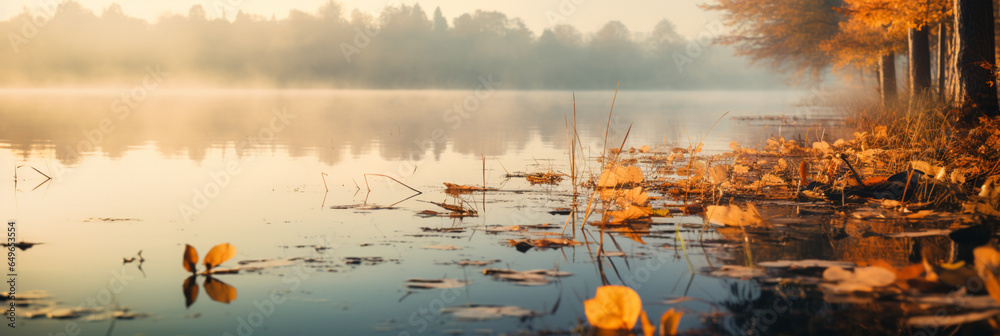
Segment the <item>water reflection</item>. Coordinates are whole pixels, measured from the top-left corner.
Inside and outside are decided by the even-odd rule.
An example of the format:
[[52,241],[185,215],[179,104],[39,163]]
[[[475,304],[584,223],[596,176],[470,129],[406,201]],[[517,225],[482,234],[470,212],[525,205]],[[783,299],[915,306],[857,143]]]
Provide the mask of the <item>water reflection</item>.
[[[438,160],[446,149],[463,154],[501,155],[507,152],[522,150],[534,136],[557,149],[565,147],[566,116],[572,117],[572,92],[529,92],[497,91],[494,95],[471,106],[464,103],[472,91],[208,91],[163,89],[155,92],[126,114],[111,108],[118,91],[0,90],[0,141],[24,158],[54,151],[54,157],[67,166],[78,164],[83,157],[98,151],[111,158],[122,158],[128,150],[153,142],[164,157],[182,156],[201,162],[212,148],[235,148],[238,156],[262,145],[267,150],[285,150],[293,157],[312,155],[329,164],[336,164],[345,155],[361,155],[376,151],[385,159],[418,161],[428,155]],[[790,113],[802,109],[792,106],[802,95],[794,92],[622,92],[618,97],[609,132],[611,139],[621,139],[630,123],[636,123],[630,138],[681,145],[707,132],[714,118],[728,111],[732,117]],[[582,92],[577,94],[577,125],[582,137],[591,141],[602,138],[613,92]],[[736,121],[714,132],[732,138]],[[721,137],[710,137],[718,148],[725,148]]]
[[[165,90],[154,92],[124,118],[109,106],[117,91],[60,92],[34,91],[0,92],[0,158],[21,165],[16,188],[2,210],[18,217],[24,240],[46,243],[18,256],[28,289],[45,289],[69,306],[93,298],[103,299],[110,279],[126,278],[129,284],[114,294],[121,305],[150,313],[171,323],[154,325],[155,321],[116,324],[116,332],[156,334],[230,334],[276,290],[288,296],[267,321],[267,330],[369,334],[376,325],[416,334],[422,320],[431,334],[454,328],[490,328],[503,332],[518,328],[566,327],[581,318],[578,310],[553,307],[580,307],[577,293],[590,293],[601,281],[634,285],[644,298],[681,294],[708,298],[718,292],[718,281],[690,271],[727,255],[691,246],[683,259],[680,250],[663,251],[682,234],[692,242],[698,236],[678,225],[702,220],[685,216],[619,228],[624,234],[604,238],[626,255],[591,258],[597,236],[577,236],[585,245],[520,253],[508,241],[525,237],[510,233],[480,233],[482,227],[548,223],[560,227],[567,217],[558,210],[572,204],[570,183],[534,185],[524,178],[504,178],[504,171],[565,171],[567,119],[572,119],[572,92],[498,92],[467,115],[448,114],[470,91],[328,91],[202,92]],[[724,111],[736,116],[794,112],[795,92],[620,92],[607,141],[620,144],[631,122],[630,145],[688,146],[688,138],[699,139]],[[202,285],[176,265],[186,243],[206,245],[223,241],[241,246],[239,260],[313,257],[321,249],[330,252],[297,277],[283,270],[204,279]],[[547,287],[527,288],[495,281],[477,281],[446,303],[434,292],[417,293],[401,302],[403,278],[475,278],[479,270],[447,263],[461,259],[500,259],[511,269],[555,269],[576,274]],[[581,92],[576,95],[581,148],[589,158],[601,152],[612,92]],[[442,307],[470,304],[518,306],[551,314],[514,325],[512,319],[463,325],[437,313]],[[762,133],[789,134],[789,128],[745,127],[745,122],[726,118],[706,138],[706,151],[728,149],[729,140],[759,141]],[[477,217],[415,216],[444,202],[477,209]],[[448,195],[441,183],[484,184],[501,192]],[[43,334],[63,329],[62,321],[38,320],[26,321],[26,330]],[[383,178],[363,183],[364,174],[379,173],[389,176],[402,170],[411,174],[401,181],[420,193]],[[138,250],[144,250],[145,272],[120,261]],[[71,165],[74,173],[47,181],[30,167],[46,173]],[[425,249],[426,245],[459,245],[463,250],[447,251]],[[195,304],[201,291],[222,304]],[[184,218],[183,206],[195,207],[196,215]],[[84,325],[85,335],[107,330]],[[382,260],[371,265],[354,260]],[[175,292],[181,278],[182,296]],[[335,209],[330,205],[358,205]],[[684,322],[689,329],[699,322]]]

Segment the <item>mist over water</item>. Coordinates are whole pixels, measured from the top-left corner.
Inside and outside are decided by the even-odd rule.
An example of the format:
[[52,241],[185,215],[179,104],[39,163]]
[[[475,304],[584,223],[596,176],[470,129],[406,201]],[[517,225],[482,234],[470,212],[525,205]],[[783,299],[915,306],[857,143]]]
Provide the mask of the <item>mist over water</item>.
[[473,89],[481,76],[491,78],[507,89],[613,89],[619,80],[623,89],[765,89],[786,88],[779,77],[763,69],[748,67],[745,59],[734,57],[731,49],[710,43],[724,30],[720,22],[707,22],[702,32],[690,40],[679,35],[666,17],[651,31],[634,31],[619,21],[610,21],[598,31],[581,31],[569,25],[558,23],[540,32],[529,30],[520,19],[499,12],[483,11],[457,14],[450,20],[438,9],[423,9],[419,4],[388,6],[376,16],[357,11],[347,13],[340,4],[332,1],[312,11],[293,10],[282,20],[237,12],[226,19],[208,17],[205,6],[195,5],[185,15],[165,14],[153,23],[126,15],[116,3],[97,14],[72,1],[66,1],[57,6],[51,4],[23,12],[0,23],[0,35],[8,37],[0,53],[6,70],[0,74],[0,85],[7,87],[131,86],[142,80],[149,68],[167,74],[168,80],[162,84],[173,87],[350,88],[434,88]]

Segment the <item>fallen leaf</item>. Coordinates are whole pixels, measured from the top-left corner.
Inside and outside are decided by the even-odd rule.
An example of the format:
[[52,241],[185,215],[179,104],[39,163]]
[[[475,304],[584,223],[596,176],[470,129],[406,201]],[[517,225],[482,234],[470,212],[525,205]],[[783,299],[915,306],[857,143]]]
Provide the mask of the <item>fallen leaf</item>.
[[709,272],[708,275],[716,277],[747,279],[762,277],[766,275],[764,271],[758,268],[735,265],[724,265],[723,267]]
[[711,167],[708,172],[712,180],[712,183],[717,185],[729,180],[729,165],[718,164]]
[[837,266],[833,266],[826,269],[823,273],[823,278],[825,281],[834,282],[834,284],[824,284],[823,287],[838,293],[863,292],[868,292],[872,291],[877,287],[883,287],[888,286],[894,283],[896,279],[896,272],[879,266],[855,267],[854,271],[849,271]]
[[485,188],[473,186],[455,184],[446,182],[442,182],[446,186],[445,193],[450,194],[460,194],[469,193],[477,191],[482,191],[486,190]]
[[632,220],[636,220],[650,217],[652,213],[645,211],[645,208],[637,206],[627,206],[621,210],[609,211],[608,214],[611,218],[611,223],[621,223]]
[[428,245],[422,247],[425,249],[448,250],[458,250],[462,248],[452,245]]
[[613,166],[604,170],[601,175],[596,186],[603,188],[614,187],[621,185],[627,185],[641,183],[643,179],[643,174],[640,168],[631,165],[627,166]]
[[183,267],[188,271],[194,273],[196,272],[196,266],[199,258],[197,252],[194,247],[190,245],[186,245],[185,250],[183,256]]
[[830,145],[825,141],[820,141],[822,142],[815,142],[812,144],[812,148],[816,151],[823,154],[830,154],[834,153]]
[[513,282],[518,285],[529,286],[536,286],[549,284],[553,279],[550,278],[571,276],[573,273],[555,270],[540,270],[518,271],[507,269],[491,269],[484,269],[482,274],[493,276],[495,279],[509,281]]
[[228,243],[224,243],[215,246],[205,255],[204,264],[207,268],[206,273],[210,272],[212,268],[234,257],[237,251],[236,248]]
[[582,244],[582,243],[574,240],[562,238],[545,238],[534,240],[530,239],[516,240],[509,240],[509,245],[514,246],[520,244],[527,244],[534,247],[553,247],[572,246]]
[[855,266],[853,263],[840,261],[809,259],[802,260],[784,260],[774,261],[758,262],[757,265],[762,267],[779,268],[827,268],[836,266],[845,268]]
[[546,184],[555,185],[560,183],[563,179],[564,174],[549,172],[544,173],[536,173],[530,174],[525,177],[528,182],[533,185],[538,184]]
[[930,216],[934,214],[934,211],[930,210],[923,210],[904,216],[905,218],[910,219],[922,219],[926,217]]
[[770,224],[762,217],[754,204],[748,202],[746,212],[734,204],[727,206],[718,206],[712,205],[707,207],[705,211],[705,215],[710,223],[732,226],[761,226],[770,227]]
[[642,310],[640,317],[641,323],[644,336],[655,336],[656,328],[651,323],[645,310]]
[[748,172],[749,170],[749,166],[737,164],[736,164],[734,165],[733,166],[733,173],[738,174],[744,174]]
[[976,270],[991,297],[1000,302],[1000,268],[1000,254],[997,250],[990,246],[980,246],[973,251]]
[[476,305],[462,307],[448,307],[440,310],[440,314],[451,314],[456,318],[462,320],[477,321],[492,320],[501,318],[506,316],[523,318],[538,315],[534,311],[515,306],[498,306]]
[[601,286],[597,288],[595,297],[584,302],[585,310],[585,314],[589,323],[597,328],[604,329],[622,329],[631,330],[634,326],[641,312],[641,300],[638,294],[630,288],[622,286],[610,285],[606,286]]
[[469,260],[465,259],[467,260],[463,260],[456,262],[460,266],[484,266],[499,262],[502,261],[498,259],[490,260]]
[[405,281],[408,288],[423,289],[443,289],[464,287],[469,282],[456,279],[409,279]]
[[677,312],[676,313],[674,309],[670,309],[661,316],[660,323],[660,336],[670,336],[677,335],[677,329],[680,321],[684,314],[683,312]]

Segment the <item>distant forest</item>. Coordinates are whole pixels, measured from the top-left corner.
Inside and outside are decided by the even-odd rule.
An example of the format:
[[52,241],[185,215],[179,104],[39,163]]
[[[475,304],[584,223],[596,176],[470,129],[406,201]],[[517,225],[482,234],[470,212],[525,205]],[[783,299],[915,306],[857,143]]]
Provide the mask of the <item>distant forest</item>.
[[169,74],[168,84],[252,87],[309,88],[474,88],[480,76],[490,75],[506,89],[612,89],[620,79],[623,89],[759,89],[786,88],[783,77],[764,68],[749,68],[746,59],[735,57],[731,48],[713,45],[705,36],[714,35],[709,26],[697,41],[680,36],[666,18],[657,24],[652,32],[634,33],[619,21],[611,21],[594,33],[584,33],[569,25],[555,25],[538,35],[519,20],[498,12],[484,11],[462,14],[449,22],[438,7],[430,16],[418,5],[388,7],[376,16],[356,11],[347,14],[339,3],[329,2],[313,13],[294,10],[283,20],[238,12],[235,17],[210,19],[202,5],[193,6],[187,15],[164,15],[153,23],[125,15],[118,4],[111,5],[98,15],[71,0],[54,8],[25,12],[0,23],[0,31],[8,43],[0,49],[0,86],[62,86],[131,84],[141,80],[150,66]]

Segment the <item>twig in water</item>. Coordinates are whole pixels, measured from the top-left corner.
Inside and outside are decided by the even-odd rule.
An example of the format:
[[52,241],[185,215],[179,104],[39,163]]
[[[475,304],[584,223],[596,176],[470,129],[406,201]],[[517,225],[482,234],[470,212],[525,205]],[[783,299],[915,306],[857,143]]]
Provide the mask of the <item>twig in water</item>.
[[402,182],[390,176],[382,174],[364,174],[367,189],[370,190],[370,188],[368,182],[368,176],[379,176],[388,178],[398,183],[419,194],[422,194],[422,192],[409,186]]

